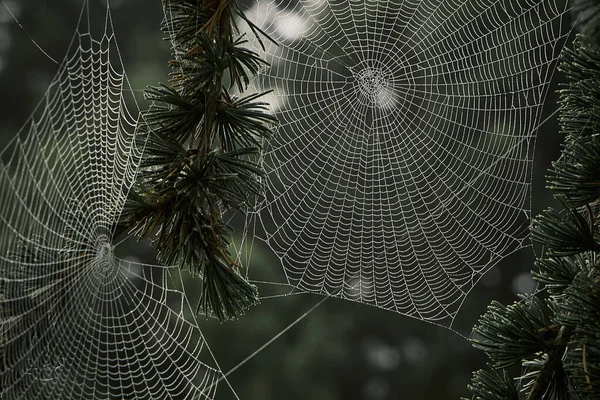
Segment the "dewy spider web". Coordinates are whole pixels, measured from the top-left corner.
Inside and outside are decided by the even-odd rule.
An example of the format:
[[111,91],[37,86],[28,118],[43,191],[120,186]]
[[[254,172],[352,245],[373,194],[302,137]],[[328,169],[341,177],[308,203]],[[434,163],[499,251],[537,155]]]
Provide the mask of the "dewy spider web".
[[281,258],[287,282],[295,292],[317,293],[365,303],[438,324],[451,326],[467,294],[487,271],[509,254],[529,245],[530,195],[534,141],[547,89],[568,31],[561,22],[569,7],[559,0],[449,0],[293,0],[253,2],[246,15],[279,44],[262,46],[249,35],[253,49],[265,56],[270,64],[255,81],[257,91],[273,90],[269,100],[281,124],[273,138],[266,142],[263,161],[267,174],[265,199],[257,205],[253,231]]
[[2,399],[170,399],[213,398],[221,373],[207,352],[206,345],[184,292],[181,276],[171,268],[133,263],[115,257],[112,243],[115,225],[135,176],[140,153],[133,145],[136,120],[126,107],[126,101],[133,101],[113,33],[110,15],[107,10],[104,35],[98,40],[91,38],[84,11],[70,50],[37,110],[18,136],[0,154],[0,378]]

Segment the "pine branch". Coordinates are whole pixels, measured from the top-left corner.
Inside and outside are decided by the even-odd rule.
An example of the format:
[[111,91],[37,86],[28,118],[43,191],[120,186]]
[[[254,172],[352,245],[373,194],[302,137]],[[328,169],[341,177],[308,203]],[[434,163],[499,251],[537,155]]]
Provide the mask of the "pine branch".
[[586,251],[599,251],[598,239],[600,235],[597,228],[592,214],[588,211],[583,211],[565,206],[560,212],[550,207],[533,220],[531,229],[533,241],[546,246],[546,254],[549,256],[555,256],[559,257],[573,255]]
[[505,306],[498,302],[492,302],[487,311],[480,319],[473,331],[481,337],[472,340],[473,346],[486,352],[496,368],[506,368],[520,362],[524,359],[534,357],[539,351],[545,351],[553,340],[551,336],[552,330],[548,328],[554,325],[549,317],[550,313],[545,302],[534,296],[522,296],[522,301],[509,306]]
[[572,257],[548,258],[542,258],[536,261],[536,265],[537,269],[532,272],[535,280],[543,284],[550,294],[555,295],[560,295],[571,285],[578,274],[589,270],[598,263],[596,252],[583,252]]
[[[223,220],[223,214],[229,210],[244,211],[262,192],[261,180],[264,174],[259,159],[262,141],[269,137],[276,120],[269,112],[267,104],[259,100],[264,93],[235,97],[230,94],[230,89],[242,93],[266,62],[245,46],[247,42],[236,26],[236,19],[242,13],[235,0],[163,0],[166,18],[162,27],[173,44],[173,59],[169,63],[173,70],[171,84],[148,88],[144,95],[154,104],[146,113],[138,131],[137,140],[145,152],[138,181],[129,198],[121,217],[121,228],[131,230],[141,238],[151,238],[161,262],[186,268],[202,280],[201,299],[197,310],[222,320],[235,318],[247,308],[258,302],[258,291],[241,276],[240,267],[231,251],[231,229]],[[254,26],[246,20],[252,30]]]
[[573,49],[565,48],[559,70],[565,74],[569,82],[560,92],[560,120],[561,132],[566,135],[566,148],[571,142],[581,140],[584,144],[595,135],[600,132],[600,101],[597,96],[600,91],[600,49],[597,43],[587,36],[579,35],[573,44]]
[[[473,373],[472,384],[468,385],[468,389],[473,393],[473,398],[477,400],[496,400],[500,399],[505,400],[519,400],[519,394],[515,384],[508,374],[488,366],[489,370],[482,369]],[[464,398],[461,400],[470,400],[465,398]]]
[[564,149],[562,158],[554,163],[550,174],[547,178],[548,186],[551,189],[570,207],[579,207],[598,202],[600,195],[600,140],[597,136],[593,136],[588,140],[575,142]]
[[[536,373],[536,377],[528,396],[527,395],[527,400],[543,400],[545,395],[562,370],[562,360],[568,344],[570,336],[571,328],[565,326],[561,326],[551,348],[547,352],[548,355],[545,359],[543,366],[540,371]],[[563,384],[562,387],[567,386]]]
[[567,289],[562,297],[563,301],[559,305],[558,312],[556,318],[558,322],[570,327],[572,331],[571,339],[565,361],[564,367],[573,381],[579,395],[583,398],[590,398],[595,399],[600,398],[600,273],[597,263],[578,275]]
[[562,206],[561,211],[550,208],[533,220],[532,227],[532,240],[544,246],[545,253],[536,263],[538,270],[533,272],[534,278],[548,289],[535,295],[523,296],[521,302],[506,307],[496,302],[492,303],[474,330],[479,336],[472,344],[486,352],[496,368],[493,372],[479,372],[473,375],[473,383],[469,388],[478,399],[493,399],[518,398],[506,382],[510,380],[507,367],[520,364],[525,370],[515,391],[525,392],[528,400],[554,399],[563,400],[574,398],[591,400],[600,398],[600,274],[598,269],[600,197],[600,98],[600,46],[589,37],[579,36],[572,51],[566,51],[561,68],[567,75],[569,82],[561,92],[561,129],[565,135],[565,145],[560,160],[554,163],[547,180],[549,186]]

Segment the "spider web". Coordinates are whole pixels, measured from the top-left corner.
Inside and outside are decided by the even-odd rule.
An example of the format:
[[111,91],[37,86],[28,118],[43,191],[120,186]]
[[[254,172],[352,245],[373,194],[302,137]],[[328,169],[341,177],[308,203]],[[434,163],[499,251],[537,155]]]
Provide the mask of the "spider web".
[[[257,208],[255,234],[269,244],[283,262],[286,281],[297,292],[318,293],[366,303],[427,321],[450,325],[467,293],[484,273],[506,255],[527,246],[533,149],[543,100],[566,33],[560,21],[568,9],[552,1],[418,1],[292,1],[256,3],[247,14],[280,45],[267,44],[265,55],[272,64],[256,80],[256,90],[274,90],[269,99],[282,124],[264,153],[267,195]],[[129,113],[125,103],[133,101],[107,13],[105,35],[96,41],[83,26],[37,112],[14,141],[0,152],[0,375],[3,398],[212,398],[223,375],[211,356],[184,292],[183,278],[175,269],[120,260],[113,253],[114,226],[132,184],[141,154],[132,146],[136,116]],[[250,34],[251,45],[263,52]]]
[[273,90],[268,99],[281,124],[274,135],[265,145],[263,164],[267,174],[265,199],[257,205],[250,232],[267,243],[282,261],[286,284],[293,288],[292,293],[316,293],[365,303],[444,326],[451,326],[467,294],[484,274],[506,256],[529,245],[530,199],[534,144],[544,99],[561,49],[568,34],[561,20],[569,10],[565,2],[550,0],[411,1],[407,0],[291,0],[254,2],[246,15],[279,44],[266,43],[266,51],[249,35],[250,45],[271,63],[255,81],[256,91]]
[[0,365],[1,397],[5,399],[174,399],[212,398],[222,374],[211,357],[185,294],[181,275],[171,268],[131,262],[115,257],[112,240],[116,237],[115,225],[134,180],[141,153],[133,145],[137,113],[132,116],[126,104],[137,106],[125,74],[113,33],[110,14],[107,10],[103,37],[94,39],[85,23],[87,13],[83,12],[70,50],[37,110],[17,137],[0,154]]

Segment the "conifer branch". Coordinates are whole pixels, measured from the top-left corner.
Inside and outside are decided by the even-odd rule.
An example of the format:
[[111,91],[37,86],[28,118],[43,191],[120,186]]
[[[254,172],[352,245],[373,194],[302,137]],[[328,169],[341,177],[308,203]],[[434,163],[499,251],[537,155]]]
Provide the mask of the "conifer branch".
[[[600,226],[598,219],[600,202],[600,44],[590,35],[578,37],[573,50],[564,52],[561,68],[570,81],[561,91],[560,110],[560,122],[565,141],[562,157],[554,164],[546,181],[561,205],[561,210],[549,209],[533,220],[532,227],[532,240],[544,246],[545,253],[536,262],[537,271],[532,272],[535,279],[545,286],[546,290],[534,295],[523,296],[520,302],[507,306],[494,301],[473,330],[478,336],[473,341],[474,346],[486,352],[493,364],[494,372],[480,371],[474,374],[472,383],[469,388],[476,398],[485,400],[518,399],[517,392],[525,393],[527,400],[568,400],[574,398],[590,400],[600,398],[600,268],[598,256],[600,249]],[[511,380],[507,368],[519,364],[524,368],[524,374]],[[518,382],[516,387],[508,382]]]
[[[262,141],[269,137],[277,121],[268,111],[267,104],[259,99],[264,93],[242,95],[265,62],[258,54],[245,47],[246,41],[236,25],[236,18],[241,18],[253,29],[254,25],[244,17],[235,0],[162,0],[165,11],[164,31],[173,45],[173,59],[168,63],[173,70],[170,84],[147,88],[144,96],[153,103],[139,126],[137,140],[145,152],[138,181],[131,193],[121,218],[121,228],[130,230],[140,237],[152,239],[161,262],[187,269],[202,280],[201,298],[197,311],[223,320],[235,318],[248,307],[258,302],[258,291],[241,276],[240,266],[231,250],[231,229],[223,220],[223,214],[229,210],[244,211],[262,191],[261,181],[264,174],[259,159]],[[231,95],[232,90],[240,94],[240,98]]]
[[544,396],[551,384],[558,370],[562,368],[562,359],[566,351],[567,345],[569,341],[572,328],[564,326],[561,326],[551,348],[547,351],[548,356],[544,365],[537,375],[534,382],[531,390],[526,400],[543,400]]

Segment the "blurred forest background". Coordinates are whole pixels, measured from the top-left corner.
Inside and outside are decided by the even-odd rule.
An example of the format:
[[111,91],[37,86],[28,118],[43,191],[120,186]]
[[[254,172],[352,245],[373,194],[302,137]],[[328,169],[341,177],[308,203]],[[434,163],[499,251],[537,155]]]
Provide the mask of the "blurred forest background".
[[[274,343],[229,376],[232,386],[242,399],[358,399],[373,400],[396,399],[449,399],[470,395],[466,387],[470,380],[472,371],[485,365],[484,354],[472,348],[468,341],[449,330],[365,305],[330,298]],[[19,27],[4,5],[0,4],[0,147],[12,138],[32,113],[59,67],[35,45],[32,39],[52,58],[61,61],[76,29],[82,0],[4,0],[24,28]],[[117,39],[129,79],[134,89],[140,90],[168,79],[169,42],[163,40],[160,25],[163,15],[160,0],[110,0]],[[239,321],[226,323],[200,318],[200,325],[223,371],[227,372],[322,299],[318,296],[298,295],[264,300],[262,304],[249,310]],[[454,328],[465,336],[493,298],[505,304],[517,298],[515,293],[531,291],[536,287],[528,272],[533,268],[534,250],[528,247],[505,259],[484,277],[466,300]],[[562,138],[553,117],[539,129],[536,149],[533,188],[533,216],[551,203],[550,194],[545,190],[544,176],[552,161],[558,157]],[[281,268],[278,260],[263,243],[257,242],[251,268],[260,269],[262,275],[279,279]],[[145,262],[154,262],[150,246],[130,240],[118,248],[120,256]],[[544,118],[556,109],[557,89],[562,77],[558,72],[549,91],[544,112]],[[103,26],[103,0],[91,1],[93,24],[100,30]],[[236,398],[223,382],[217,393],[218,400]]]

